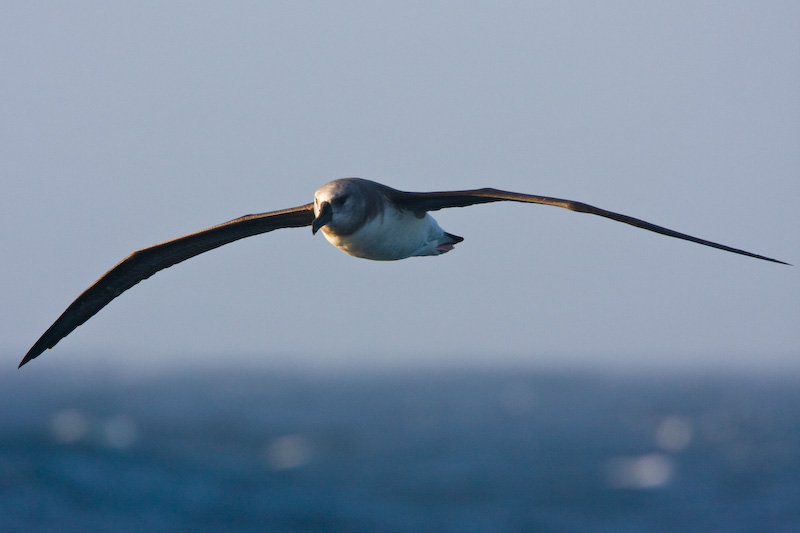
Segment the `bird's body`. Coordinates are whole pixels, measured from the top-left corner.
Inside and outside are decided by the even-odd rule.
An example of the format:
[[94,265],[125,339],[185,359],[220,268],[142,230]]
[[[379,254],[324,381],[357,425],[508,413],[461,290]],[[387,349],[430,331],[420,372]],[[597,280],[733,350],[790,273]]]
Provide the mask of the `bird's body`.
[[360,258],[383,261],[397,260],[417,256],[439,255],[452,249],[454,244],[462,240],[443,231],[434,218],[426,213],[421,219],[411,213],[388,207],[382,215],[371,220],[353,234],[345,235],[338,235],[322,227],[322,233],[330,243],[347,254]]
[[[375,188],[372,181],[354,179],[332,181],[315,192],[315,219],[319,221],[322,210],[327,203],[332,214],[332,219],[319,229],[331,244],[348,254],[360,258],[385,261],[403,259],[415,256],[439,255],[452,249],[455,244],[462,241],[461,237],[444,232],[433,217],[426,212],[415,212],[398,207],[386,193],[400,193],[387,187],[385,191]],[[369,207],[366,206],[365,198],[370,200]],[[377,190],[382,194],[369,194]]]
[[381,261],[398,260],[414,256],[440,255],[451,250],[462,238],[444,231],[428,212],[447,208],[501,201],[509,201],[557,206],[575,211],[597,215],[661,234],[734,253],[781,264],[788,263],[681,233],[638,219],[575,201],[503,191],[489,188],[473,190],[417,193],[400,191],[372,181],[356,178],[346,178],[329,182],[316,191],[313,203],[291,208],[243,217],[134,252],[102,276],[79,296],[35,343],[20,363],[20,367],[53,346],[123,292],[159,271],[197,255],[243,238],[284,228],[312,226],[312,234],[320,230],[329,242],[344,252],[356,257]]

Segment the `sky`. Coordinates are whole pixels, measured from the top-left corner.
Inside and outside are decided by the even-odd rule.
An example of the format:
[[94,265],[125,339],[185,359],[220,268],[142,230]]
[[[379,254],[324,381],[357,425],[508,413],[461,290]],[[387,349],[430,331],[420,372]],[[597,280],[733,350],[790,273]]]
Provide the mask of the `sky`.
[[[316,188],[333,179],[356,175],[412,192],[486,187],[579,200],[721,243],[800,265],[800,5],[796,2],[41,2],[7,1],[0,3],[0,156],[1,364],[9,371],[74,298],[131,251],[241,216],[309,203]],[[243,363],[315,369],[457,366],[528,366],[615,369],[647,367],[800,371],[800,268],[772,264],[657,235],[604,219],[551,207],[502,203],[435,213],[444,230],[466,238],[448,255],[375,263],[346,256],[307,228],[283,230],[233,243],[159,273],[127,292],[22,371],[85,364],[150,369]]]

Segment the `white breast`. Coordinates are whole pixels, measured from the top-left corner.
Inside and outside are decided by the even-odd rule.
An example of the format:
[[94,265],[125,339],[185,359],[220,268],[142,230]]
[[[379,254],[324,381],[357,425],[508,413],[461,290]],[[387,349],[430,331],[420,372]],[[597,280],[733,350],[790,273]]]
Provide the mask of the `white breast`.
[[375,260],[398,260],[413,256],[438,255],[444,252],[436,247],[448,240],[446,234],[429,214],[419,219],[414,213],[399,210],[391,206],[387,206],[382,215],[378,215],[354,233],[344,236],[331,235],[324,226],[321,231],[329,242],[344,252],[357,257]]

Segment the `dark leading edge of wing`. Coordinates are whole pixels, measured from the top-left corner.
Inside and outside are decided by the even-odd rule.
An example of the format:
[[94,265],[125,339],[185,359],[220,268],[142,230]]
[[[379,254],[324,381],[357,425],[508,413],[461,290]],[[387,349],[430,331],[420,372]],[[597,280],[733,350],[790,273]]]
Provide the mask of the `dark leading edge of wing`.
[[157,272],[202,253],[243,238],[283,228],[310,226],[314,218],[313,203],[302,206],[260,214],[248,215],[172,240],[133,252],[100,278],[80,295],[36,342],[20,363],[19,368],[53,346],[122,293]]
[[578,212],[594,214],[668,236],[689,241],[730,252],[772,262],[789,265],[785,262],[695,237],[662,227],[639,219],[605,210],[580,202],[555,198],[523,194],[488,188],[473,190],[423,193],[413,193],[401,192],[393,198],[398,204],[410,210],[419,211],[431,211],[453,207],[463,207],[475,204],[499,201],[512,201],[547,205],[561,207]]

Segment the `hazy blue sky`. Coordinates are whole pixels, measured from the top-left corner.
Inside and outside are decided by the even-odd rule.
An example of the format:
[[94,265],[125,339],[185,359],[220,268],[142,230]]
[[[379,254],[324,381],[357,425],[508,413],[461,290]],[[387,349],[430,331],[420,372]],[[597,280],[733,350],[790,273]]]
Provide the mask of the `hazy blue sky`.
[[[308,203],[319,185],[339,177],[360,175],[404,190],[441,190],[487,186],[578,200],[800,265],[800,4],[796,2],[236,2],[3,2],[0,6],[0,153],[2,246],[0,328],[4,366],[11,370],[37,338],[81,291],[130,251],[243,215]],[[517,364],[616,367],[635,365],[800,369],[800,268],[771,264],[663,237],[603,219],[543,206],[499,204],[438,212],[436,218],[445,229],[466,239],[447,256],[381,263],[350,258],[307,229],[285,230],[235,243],[162,272],[134,288],[24,370],[87,360],[146,366],[158,361],[191,365],[236,358],[319,368],[344,365]]]

